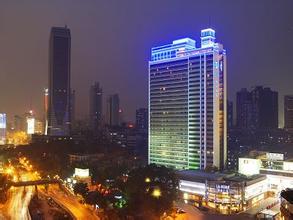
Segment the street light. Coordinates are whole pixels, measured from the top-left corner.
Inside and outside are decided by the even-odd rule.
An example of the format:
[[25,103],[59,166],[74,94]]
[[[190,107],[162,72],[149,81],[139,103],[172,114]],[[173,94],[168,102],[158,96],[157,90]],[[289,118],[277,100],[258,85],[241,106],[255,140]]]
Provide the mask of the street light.
[[152,193],[152,197],[153,196],[157,198],[159,198],[161,196],[161,192],[160,189],[156,188],[158,189],[154,189]]
[[147,183],[151,182],[150,178],[148,177],[146,178],[145,179],[146,184]]

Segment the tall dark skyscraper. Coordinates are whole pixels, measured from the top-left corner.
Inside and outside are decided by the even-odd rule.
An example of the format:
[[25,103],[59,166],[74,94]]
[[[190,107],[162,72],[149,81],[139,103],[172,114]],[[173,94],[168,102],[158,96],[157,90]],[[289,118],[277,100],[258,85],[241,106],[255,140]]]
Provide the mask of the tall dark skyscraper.
[[110,95],[107,101],[107,121],[108,125],[113,126],[119,126],[120,122],[119,117],[120,106],[119,108],[120,103],[118,94],[113,94],[115,95]]
[[102,88],[100,87],[98,82],[96,82],[90,87],[89,100],[89,113],[91,129],[94,131],[96,131],[100,129],[102,124],[102,106],[103,99],[102,92]]
[[256,86],[250,93],[247,89],[243,89],[237,93],[237,125],[239,128],[254,129],[259,129],[278,128],[278,92],[273,91],[269,88],[265,88],[261,86]]
[[253,127],[252,116],[252,102],[251,93],[245,88],[244,88],[237,92],[236,97],[236,107],[237,115],[236,113],[237,121],[236,119],[237,127],[240,128],[251,128]]
[[70,135],[71,122],[70,107],[70,99],[71,95],[70,84],[70,71],[71,49],[71,39],[70,30],[66,27],[53,27],[51,31],[49,47],[49,96],[48,121],[48,135],[53,136],[66,136]]
[[258,128],[278,128],[278,93],[275,91],[273,91],[269,88],[265,88],[261,86],[257,86],[252,90],[251,95],[252,93],[253,110],[255,111],[254,115],[256,115],[256,119],[255,120],[257,129]]
[[283,126],[287,129],[293,130],[293,95],[286,95],[284,98],[284,122],[285,126]]
[[136,128],[138,129],[147,130],[148,128],[148,109],[146,108],[140,108],[136,110]]

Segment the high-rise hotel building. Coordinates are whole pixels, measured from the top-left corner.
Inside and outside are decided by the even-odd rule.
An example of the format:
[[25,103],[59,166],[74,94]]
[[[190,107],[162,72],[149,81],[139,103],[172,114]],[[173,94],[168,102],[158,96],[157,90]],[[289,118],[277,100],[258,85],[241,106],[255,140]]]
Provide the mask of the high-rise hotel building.
[[215,42],[215,31],[212,29],[206,29],[201,31],[201,47],[196,47],[196,41],[189,38],[176,40],[171,44],[158,47],[152,48],[151,60],[149,63],[149,163],[154,163],[178,169],[204,169],[207,167],[215,166],[221,169],[225,167],[227,152],[227,109],[226,58],[226,53],[221,44]]

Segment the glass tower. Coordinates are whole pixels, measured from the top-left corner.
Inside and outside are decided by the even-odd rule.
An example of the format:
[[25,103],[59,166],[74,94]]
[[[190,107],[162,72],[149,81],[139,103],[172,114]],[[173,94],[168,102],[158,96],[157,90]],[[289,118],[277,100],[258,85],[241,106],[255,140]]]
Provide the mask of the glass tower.
[[197,49],[195,40],[187,38],[176,40],[171,44],[158,47],[152,48],[151,60],[149,63],[149,163],[154,163],[171,167],[178,169],[204,169],[207,167],[215,166],[220,169],[224,169],[226,162],[227,117],[226,112],[227,104],[226,93],[226,53],[221,44],[215,42],[215,31],[212,29],[206,29],[201,31],[201,47]]
[[53,136],[66,136],[70,135],[71,120],[70,109],[70,99],[71,95],[70,84],[70,61],[71,41],[70,30],[66,27],[53,27],[51,30],[50,40],[49,57],[49,90],[48,123],[48,135]]

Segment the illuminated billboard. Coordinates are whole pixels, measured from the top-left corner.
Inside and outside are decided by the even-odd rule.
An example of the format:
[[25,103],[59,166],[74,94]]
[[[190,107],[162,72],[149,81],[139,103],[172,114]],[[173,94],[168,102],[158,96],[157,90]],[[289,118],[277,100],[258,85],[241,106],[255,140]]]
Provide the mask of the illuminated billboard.
[[6,129],[6,114],[4,113],[0,113],[0,128],[2,128]]
[[279,161],[283,161],[284,159],[284,154],[276,153],[271,153],[267,152],[266,155],[267,159],[270,160]]
[[34,134],[35,132],[35,119],[33,118],[27,118],[27,134]]
[[6,142],[6,114],[4,113],[0,113],[0,145],[4,145]]
[[243,158],[239,158],[239,173],[249,176],[249,175],[253,175],[258,174],[260,173],[261,161],[259,159]]
[[86,178],[84,177],[89,177],[89,169],[87,169],[75,168],[75,171],[74,176],[79,177]]

